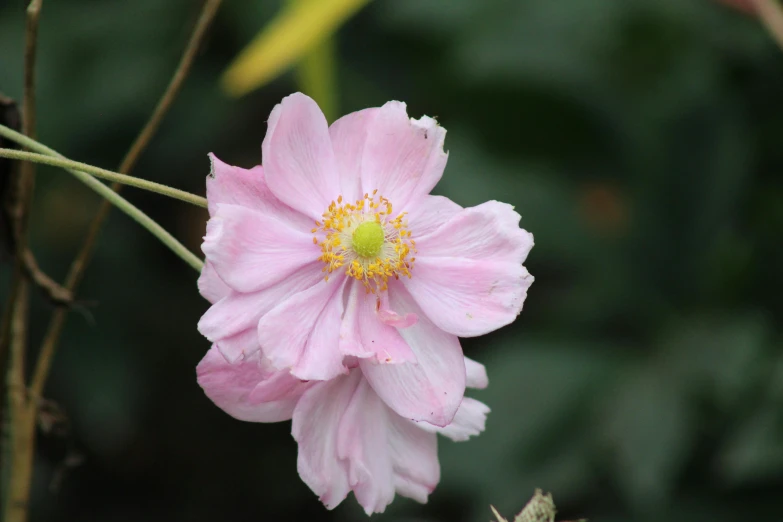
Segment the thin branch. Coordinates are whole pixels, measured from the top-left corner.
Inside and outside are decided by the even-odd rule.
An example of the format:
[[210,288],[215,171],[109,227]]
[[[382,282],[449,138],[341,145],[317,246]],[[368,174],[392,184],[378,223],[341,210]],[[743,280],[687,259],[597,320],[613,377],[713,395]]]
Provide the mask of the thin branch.
[[762,22],[765,26],[770,34],[775,40],[779,47],[783,50],[783,7],[775,0],[752,0],[758,14]]
[[0,148],[0,158],[7,158],[49,165],[69,170],[78,170],[89,174],[95,177],[112,181],[120,184],[132,186],[163,195],[205,208],[208,206],[205,198],[171,187],[131,176],[117,173],[87,164],[49,155]]
[[26,275],[31,280],[42,290],[46,293],[47,298],[54,304],[59,306],[70,305],[73,300],[71,292],[63,287],[41,270],[31,250],[28,249],[18,255],[22,256]]
[[[121,163],[119,170],[122,174],[129,174],[140,155],[155,133],[160,123],[172,104],[190,70],[196,55],[207,30],[218,10],[222,0],[206,0],[193,32],[177,68],[167,88],[149,120],[140,133]],[[66,319],[67,309],[61,308],[55,311],[44,338],[32,381],[31,391],[32,397],[40,397],[50,369],[55,349]],[[75,293],[92,255],[102,224],[111,208],[108,201],[103,201],[91,223],[87,236],[71,267],[64,286]],[[191,253],[187,251],[196,261],[190,265],[199,270],[203,263]],[[111,188],[115,191],[120,191],[121,185],[115,183]]]
[[[35,183],[35,166],[29,163],[21,166],[17,194],[11,214],[15,222],[14,229],[16,250],[11,302],[9,370],[7,378],[7,389],[10,423],[11,459],[4,459],[10,467],[6,476],[9,480],[3,519],[9,522],[23,522],[27,520],[32,471],[34,436],[34,415],[29,415],[35,408],[30,406],[25,391],[24,371],[29,307],[29,284],[24,274],[23,252],[27,250],[27,230]],[[37,37],[41,6],[41,0],[32,0],[27,7],[25,39],[23,111],[22,129],[24,134],[31,138],[35,137],[36,118],[35,107],[35,70],[37,50]]]
[[172,78],[166,90],[156,106],[150,118],[130,148],[120,165],[118,171],[126,175],[132,170],[141,154],[151,140],[168,111],[179,93],[190,70],[206,33],[219,8],[222,0],[206,0],[203,8],[189,41]]
[[[67,168],[70,173],[109,202],[117,207],[151,233],[172,251],[198,271],[203,267],[203,262],[157,223],[127,200],[91,175],[81,171]],[[7,127],[0,125],[0,136],[6,137],[31,149],[50,156],[65,160],[59,153],[50,148],[31,139],[27,138]],[[73,292],[74,283],[69,278],[64,286],[67,291]],[[55,314],[59,313],[58,309]]]
[[[18,287],[23,279],[21,269],[16,263],[17,258],[14,258],[14,270],[8,295],[4,300],[0,323],[0,453],[7,463],[9,459],[5,456],[10,455],[10,437],[6,433],[6,429],[9,425],[6,421],[6,409],[8,405],[6,398],[6,378],[8,374],[10,330],[13,306],[18,291]],[[0,238],[4,239],[4,245],[10,255],[15,254],[16,221],[13,216],[12,208],[16,205],[15,200],[18,194],[19,176],[19,167],[18,163],[8,161],[0,163],[0,210]],[[21,131],[21,116],[16,103],[11,99],[4,96],[0,92],[0,121]],[[4,490],[4,483],[1,477],[9,475],[5,473],[0,476],[0,513],[3,513]],[[0,139],[0,145],[4,145],[4,141]],[[11,472],[7,468],[0,472],[6,471]]]

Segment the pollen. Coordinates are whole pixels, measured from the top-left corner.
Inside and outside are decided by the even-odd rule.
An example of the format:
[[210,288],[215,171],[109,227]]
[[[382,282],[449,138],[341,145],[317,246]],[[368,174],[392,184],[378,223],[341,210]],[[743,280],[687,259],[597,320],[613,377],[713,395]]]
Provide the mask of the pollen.
[[407,227],[406,212],[395,214],[391,202],[374,191],[353,203],[345,203],[342,196],[332,202],[312,230],[314,243],[320,246],[321,254],[318,259],[324,263],[323,271],[326,281],[332,272],[342,270],[350,277],[362,282],[371,294],[386,291],[391,278],[397,279],[401,276],[410,277],[415,258],[409,256],[415,249],[415,244]]

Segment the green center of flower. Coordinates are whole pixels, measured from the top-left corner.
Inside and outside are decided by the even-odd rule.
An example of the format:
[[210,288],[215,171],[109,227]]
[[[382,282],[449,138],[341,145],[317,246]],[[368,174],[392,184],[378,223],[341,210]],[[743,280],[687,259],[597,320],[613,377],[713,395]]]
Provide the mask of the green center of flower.
[[385,232],[383,226],[379,223],[375,221],[366,221],[357,226],[352,235],[352,247],[358,256],[373,259],[377,258],[381,253],[385,238]]

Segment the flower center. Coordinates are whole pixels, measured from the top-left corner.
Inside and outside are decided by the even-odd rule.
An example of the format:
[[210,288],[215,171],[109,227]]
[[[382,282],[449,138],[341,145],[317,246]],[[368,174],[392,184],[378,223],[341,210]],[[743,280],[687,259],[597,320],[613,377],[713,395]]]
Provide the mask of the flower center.
[[341,195],[323,214],[323,222],[317,221],[312,233],[317,234],[312,241],[321,247],[319,259],[326,264],[322,270],[326,273],[325,280],[334,270],[344,269],[347,275],[363,282],[369,292],[375,293],[387,290],[389,278],[399,279],[401,274],[410,278],[415,258],[408,255],[415,250],[415,242],[408,231],[404,212],[393,217],[392,203],[382,196],[376,198],[376,191],[351,204],[344,203]]
[[377,258],[381,253],[385,237],[385,233],[381,224],[375,221],[365,221],[356,227],[352,235],[352,247],[358,256],[366,258]]

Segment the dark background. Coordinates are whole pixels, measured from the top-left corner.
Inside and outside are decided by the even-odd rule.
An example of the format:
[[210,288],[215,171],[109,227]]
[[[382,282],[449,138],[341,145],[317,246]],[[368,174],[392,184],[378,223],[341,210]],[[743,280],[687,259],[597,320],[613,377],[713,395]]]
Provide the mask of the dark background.
[[[494,198],[514,204],[537,243],[526,265],[536,278],[521,318],[498,333],[464,342],[466,354],[486,364],[491,387],[474,395],[492,407],[485,434],[464,444],[441,439],[442,482],[425,507],[400,497],[377,521],[488,521],[490,502],[509,517],[540,487],[553,492],[563,518],[586,516],[595,521],[770,521],[783,519],[783,251],[783,55],[754,18],[708,0],[376,0],[338,32],[337,74],[341,114],[395,99],[407,101],[411,116],[433,115],[448,129],[449,166],[437,191],[467,207]],[[296,449],[288,423],[265,425],[237,422],[213,405],[196,385],[194,367],[210,345],[195,329],[207,305],[195,288],[196,273],[125,216],[113,212],[81,292],[88,314],[72,313],[45,394],[68,414],[68,428],[38,436],[32,521],[154,521],[365,520],[353,497],[329,513],[296,475]],[[39,53],[39,140],[74,159],[114,169],[164,89],[197,15],[200,3],[192,0],[73,0],[43,3]],[[226,0],[183,92],[134,173],[202,195],[210,150],[227,162],[247,167],[258,163],[269,110],[297,86],[290,72],[247,97],[231,101],[217,87],[222,70],[278,10],[279,2]],[[45,271],[62,281],[98,199],[63,171],[41,167],[32,222],[32,245]],[[23,22],[22,1],[0,1],[0,92],[21,97]],[[124,194],[197,252],[204,230],[203,211],[131,188]],[[37,293],[33,302],[32,351],[39,345],[51,309]],[[0,290],[7,295],[10,267],[5,263]],[[84,462],[62,473],[75,454]]]

